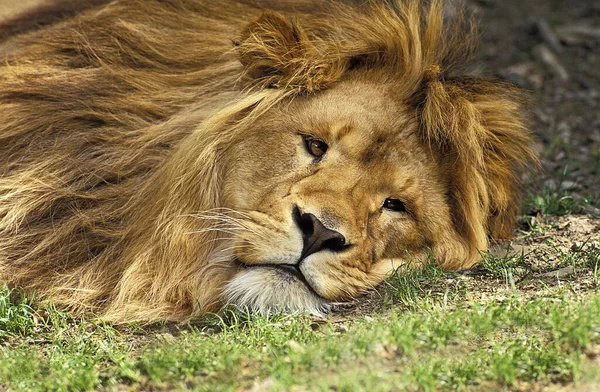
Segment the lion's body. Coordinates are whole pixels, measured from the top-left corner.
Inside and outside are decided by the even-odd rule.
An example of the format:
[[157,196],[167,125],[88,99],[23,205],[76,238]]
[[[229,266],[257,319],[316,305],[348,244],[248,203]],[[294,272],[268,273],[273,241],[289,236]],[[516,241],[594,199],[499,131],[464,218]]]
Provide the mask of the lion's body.
[[[403,145],[412,155],[377,149],[352,172],[364,180],[371,175],[364,168],[386,156],[395,156],[416,179],[427,177],[414,192],[415,208],[427,211],[416,223],[403,223],[401,231],[413,233],[393,246],[388,243],[372,258],[392,259],[409,250],[419,257],[428,246],[448,268],[468,267],[477,261],[477,251],[486,249],[489,238],[509,235],[515,208],[514,166],[528,157],[527,132],[521,122],[513,91],[507,85],[438,78],[435,69],[443,73],[448,50],[441,41],[441,13],[424,28],[410,25],[423,11],[412,1],[403,21],[393,22],[393,11],[375,7],[381,27],[398,22],[399,43],[390,38],[380,43],[376,24],[367,30],[368,17],[351,8],[336,8],[331,22],[312,9],[307,1],[285,2],[289,12],[294,9],[311,33],[306,37],[294,26],[269,13],[270,22],[246,29],[240,41],[240,31],[262,11],[242,1],[224,3],[199,0],[92,1],[86,12],[3,38],[0,81],[0,279],[73,308],[101,311],[110,319],[182,319],[203,311],[215,311],[230,298],[255,305],[277,299],[246,299],[237,284],[258,278],[240,278],[239,260],[260,265],[275,258],[276,251],[260,257],[234,249],[244,246],[223,233],[236,233],[234,229],[258,230],[248,223],[226,228],[214,226],[215,217],[235,222],[249,214],[268,214],[272,220],[293,226],[290,203],[272,212],[301,176],[262,195],[251,186],[268,189],[274,178],[283,178],[298,161],[287,161],[290,150],[265,167],[265,155],[249,151],[266,142],[272,149],[290,140],[269,135],[258,124],[278,124],[278,118],[308,111],[298,123],[305,123],[324,106],[303,103],[312,93],[330,100],[320,118],[328,118],[332,107],[339,114],[327,124],[346,120],[344,96],[358,96],[370,89],[383,91],[393,82],[400,95],[383,94],[386,102],[366,110],[364,100],[356,99],[354,113],[373,114],[374,122],[385,128],[407,127],[395,136],[394,146]],[[361,273],[350,273],[344,291],[354,296],[380,281],[388,269],[357,266]],[[269,46],[269,40],[299,40],[272,65],[277,48]],[[313,283],[319,295],[332,301],[344,296],[317,279]],[[340,218],[349,214],[321,204],[320,208]],[[303,206],[308,191],[300,190],[293,204]],[[458,127],[467,129],[465,137],[442,133]],[[290,234],[289,244],[280,249],[296,247],[297,234]],[[275,25],[278,34],[260,36]],[[330,190],[337,194],[344,188],[341,183]],[[301,46],[308,38],[314,43],[308,49]],[[365,128],[358,116],[352,126]],[[398,50],[394,60],[385,50]],[[327,189],[329,179],[322,179],[319,185]],[[360,137],[351,143],[372,143]],[[378,58],[368,59],[375,47]],[[234,211],[226,219],[221,211]],[[337,167],[353,168],[353,162]]]

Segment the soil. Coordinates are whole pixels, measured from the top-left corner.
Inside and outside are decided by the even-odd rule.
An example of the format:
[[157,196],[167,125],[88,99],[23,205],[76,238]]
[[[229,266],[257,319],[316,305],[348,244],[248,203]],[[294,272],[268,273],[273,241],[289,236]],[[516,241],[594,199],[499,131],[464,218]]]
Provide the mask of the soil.
[[542,164],[541,172],[530,174],[524,180],[535,192],[541,189],[561,186],[577,197],[583,197],[597,205],[600,198],[600,1],[594,0],[565,1],[561,0],[469,0],[468,7],[478,13],[482,30],[481,45],[477,64],[482,73],[506,79],[529,91],[532,99],[532,125],[537,141],[536,149]]
[[[600,259],[600,219],[579,215],[557,217],[549,217],[542,222],[538,222],[534,228],[522,231],[511,241],[493,246],[479,267],[471,271],[466,271],[465,275],[471,277],[474,288],[485,297],[487,293],[497,294],[497,290],[516,290],[523,296],[539,296],[546,292],[556,292],[556,286],[567,284],[572,292],[593,292],[599,289],[600,270],[598,271]],[[494,273],[485,265],[497,258],[508,258],[506,271],[510,270],[511,277],[498,272]]]

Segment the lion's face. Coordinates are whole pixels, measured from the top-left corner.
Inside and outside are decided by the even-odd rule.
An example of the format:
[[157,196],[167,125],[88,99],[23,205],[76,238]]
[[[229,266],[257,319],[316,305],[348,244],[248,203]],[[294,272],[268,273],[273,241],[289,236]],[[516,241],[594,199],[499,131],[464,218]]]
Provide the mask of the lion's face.
[[308,309],[316,312],[325,302],[346,300],[376,285],[396,266],[423,252],[431,242],[431,217],[448,215],[436,164],[417,136],[417,125],[411,109],[394,99],[389,87],[372,82],[346,82],[315,96],[280,105],[254,123],[250,136],[237,145],[231,155],[237,157],[225,187],[227,206],[234,210],[224,227],[230,233],[232,254],[242,268],[228,286],[227,291],[232,301],[259,309]]

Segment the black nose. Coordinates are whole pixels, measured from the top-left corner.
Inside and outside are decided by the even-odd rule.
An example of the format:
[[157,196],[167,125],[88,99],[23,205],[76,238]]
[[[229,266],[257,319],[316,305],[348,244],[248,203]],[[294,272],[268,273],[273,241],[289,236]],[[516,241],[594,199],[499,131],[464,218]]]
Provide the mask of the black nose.
[[337,252],[343,250],[347,247],[345,238],[341,233],[327,228],[323,224],[317,217],[310,213],[301,214],[296,206],[293,212],[294,219],[301,230],[303,234],[303,247],[301,259],[325,249]]

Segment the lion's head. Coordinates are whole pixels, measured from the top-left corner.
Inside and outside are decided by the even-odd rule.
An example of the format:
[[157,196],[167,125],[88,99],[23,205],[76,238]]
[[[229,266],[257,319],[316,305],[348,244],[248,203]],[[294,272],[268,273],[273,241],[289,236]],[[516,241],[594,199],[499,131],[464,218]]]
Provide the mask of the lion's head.
[[[74,246],[62,250],[78,260],[42,265],[44,254],[27,251],[24,238],[13,232],[0,249],[14,249],[0,260],[2,278],[49,293],[72,306],[97,305],[112,318],[180,318],[233,303],[260,311],[308,311],[320,315],[330,304],[351,299],[377,285],[399,265],[422,262],[431,254],[446,268],[466,268],[475,264],[491,239],[510,237],[517,204],[516,170],[531,158],[529,134],[522,122],[519,93],[507,83],[457,73],[471,52],[472,31],[460,20],[445,24],[440,0],[425,8],[417,1],[375,2],[356,7],[337,5],[291,17],[268,10],[244,28],[232,48],[211,61],[208,54],[197,64],[184,49],[192,46],[194,33],[218,52],[230,32],[219,23],[236,21],[235,10],[257,11],[238,2],[219,20],[198,1],[188,0],[185,7],[158,3],[148,6],[145,17],[107,27],[107,15],[138,15],[140,11],[119,1],[86,16],[80,26],[97,26],[80,32],[87,46],[84,53],[65,51],[68,28],[57,27],[50,61],[39,56],[39,63],[82,77],[78,85],[91,101],[81,106],[73,97],[66,127],[83,124],[82,136],[98,141],[91,146],[78,142],[71,132],[55,140],[81,148],[76,160],[49,164],[53,156],[32,159],[28,167],[12,162],[12,186],[26,178],[45,178],[60,171],[59,189],[68,189],[74,202],[59,210],[58,229],[85,242],[88,253]],[[47,213],[36,218],[33,206],[55,210],[62,197],[45,195],[38,185],[37,205],[26,194],[12,204],[22,209],[33,239],[49,231]],[[2,82],[21,99],[16,118],[23,136],[33,124],[23,115],[33,103],[13,76]],[[125,60],[111,39],[119,29],[151,41],[155,48],[126,36]],[[161,29],[178,32],[181,45],[169,59],[168,41],[157,37]],[[215,26],[208,37],[186,29],[210,16]],[[15,229],[18,220],[0,205],[5,233]],[[81,87],[110,74],[104,95],[94,87]],[[63,171],[79,166],[83,176],[91,185]],[[49,249],[65,241],[64,236],[40,242]],[[121,110],[104,96],[120,98],[129,110]],[[13,147],[13,156],[26,156],[32,151]],[[38,40],[23,50],[44,47]],[[41,112],[53,110],[46,98]],[[57,156],[72,156],[57,146]],[[170,71],[162,67],[179,65],[182,70]],[[0,100],[6,106],[11,95],[6,93]],[[51,82],[41,90],[49,94]]]
[[227,286],[226,292],[233,301],[259,308],[309,309],[316,310],[327,301],[342,301],[354,297],[379,283],[394,268],[410,260],[422,258],[428,247],[438,248],[452,242],[452,255],[439,253],[445,257],[456,257],[465,264],[474,262],[474,256],[462,247],[460,234],[454,230],[447,194],[448,181],[440,171],[438,160],[421,140],[414,109],[402,102],[382,73],[349,78],[312,97],[295,97],[292,101],[279,104],[252,122],[247,134],[232,147],[232,155],[236,157],[223,184],[224,205],[232,211],[202,216],[216,219],[231,239],[231,253],[242,269]]

